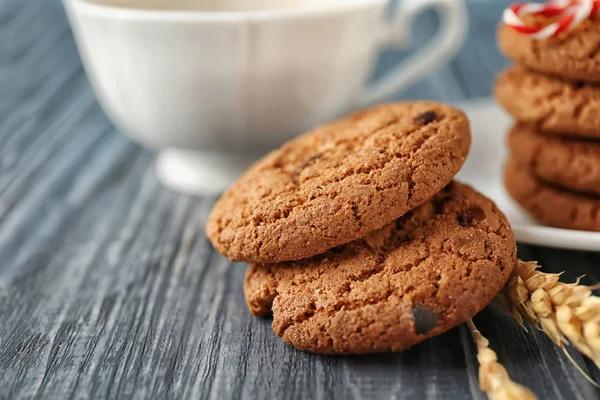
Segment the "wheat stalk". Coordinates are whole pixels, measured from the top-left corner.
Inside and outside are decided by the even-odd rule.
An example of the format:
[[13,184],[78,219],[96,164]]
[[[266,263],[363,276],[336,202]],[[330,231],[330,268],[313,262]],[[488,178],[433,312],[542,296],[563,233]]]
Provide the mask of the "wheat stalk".
[[[517,264],[507,285],[497,298],[499,304],[510,312],[522,327],[524,319],[531,323],[543,332],[570,357],[564,345],[571,344],[600,367],[600,298],[592,294],[594,287],[579,285],[579,279],[573,283],[567,283],[559,282],[560,274],[552,274],[539,271],[537,263],[517,260]],[[595,383],[574,363],[587,379]]]
[[535,395],[528,389],[521,385],[511,380],[505,368],[498,362],[496,353],[489,347],[489,342],[477,329],[472,320],[468,320],[467,324],[478,350],[477,358],[480,365],[479,370],[479,375],[480,389],[492,400],[531,400],[536,399]]

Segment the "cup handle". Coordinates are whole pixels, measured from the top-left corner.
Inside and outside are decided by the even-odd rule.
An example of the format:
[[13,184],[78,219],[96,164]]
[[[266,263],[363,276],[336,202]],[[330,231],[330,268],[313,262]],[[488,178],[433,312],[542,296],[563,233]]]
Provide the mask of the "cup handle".
[[468,29],[468,20],[463,0],[403,0],[391,21],[386,24],[380,42],[381,47],[405,47],[410,41],[410,33],[412,24],[417,16],[426,9],[437,9],[441,17],[441,25],[439,31],[430,41],[427,45],[366,88],[359,102],[361,106],[369,106],[402,90],[454,56],[460,49],[464,43]]

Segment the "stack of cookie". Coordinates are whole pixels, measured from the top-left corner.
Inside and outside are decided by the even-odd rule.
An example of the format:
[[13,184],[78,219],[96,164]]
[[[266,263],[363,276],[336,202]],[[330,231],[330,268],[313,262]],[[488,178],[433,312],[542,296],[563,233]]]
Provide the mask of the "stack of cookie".
[[488,304],[505,284],[515,265],[516,247],[512,232],[505,217],[492,202],[466,185],[452,181],[466,158],[470,144],[469,124],[464,114],[456,109],[433,102],[415,102],[380,106],[315,129],[286,144],[252,166],[216,203],[207,223],[207,234],[216,249],[232,260],[250,262],[243,289],[249,309],[256,316],[273,315],[273,330],[286,342],[300,349],[316,352],[340,354],[397,351],[443,332],[472,317]]
[[511,155],[505,170],[505,185],[511,196],[527,211],[542,223],[552,226],[580,230],[600,231],[600,51],[600,22],[590,19],[584,21],[574,29],[548,39],[541,40],[522,35],[506,25],[499,27],[499,48],[517,64],[501,74],[496,83],[496,97],[499,102],[517,121],[509,133],[509,146]]

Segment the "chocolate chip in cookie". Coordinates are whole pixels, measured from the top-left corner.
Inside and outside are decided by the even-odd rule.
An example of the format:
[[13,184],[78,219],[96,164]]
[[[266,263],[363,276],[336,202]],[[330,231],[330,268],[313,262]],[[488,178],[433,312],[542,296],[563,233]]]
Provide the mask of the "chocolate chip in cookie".
[[417,305],[412,308],[412,312],[414,320],[414,330],[417,335],[424,335],[428,333],[434,329],[439,319],[438,315],[433,311],[423,306]]
[[426,111],[417,116],[415,119],[416,122],[426,125],[436,120],[436,113],[433,111]]

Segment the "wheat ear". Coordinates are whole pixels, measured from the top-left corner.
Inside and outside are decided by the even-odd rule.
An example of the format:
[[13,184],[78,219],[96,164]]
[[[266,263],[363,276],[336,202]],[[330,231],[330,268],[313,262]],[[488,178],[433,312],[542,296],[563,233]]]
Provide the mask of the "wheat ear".
[[[534,262],[526,262],[518,260],[508,284],[498,298],[498,303],[509,311],[522,327],[524,319],[531,323],[541,330],[570,357],[564,346],[570,343],[600,367],[600,298],[592,294],[594,287],[579,285],[579,279],[573,283],[567,283],[559,282],[560,274],[544,273],[538,270],[539,266]],[[587,379],[595,383],[577,366]]]
[[527,388],[511,380],[505,368],[498,362],[496,353],[489,347],[489,341],[477,329],[472,320],[468,320],[467,324],[478,350],[477,357],[479,364],[479,375],[480,389],[487,395],[490,400],[532,400],[537,397]]

